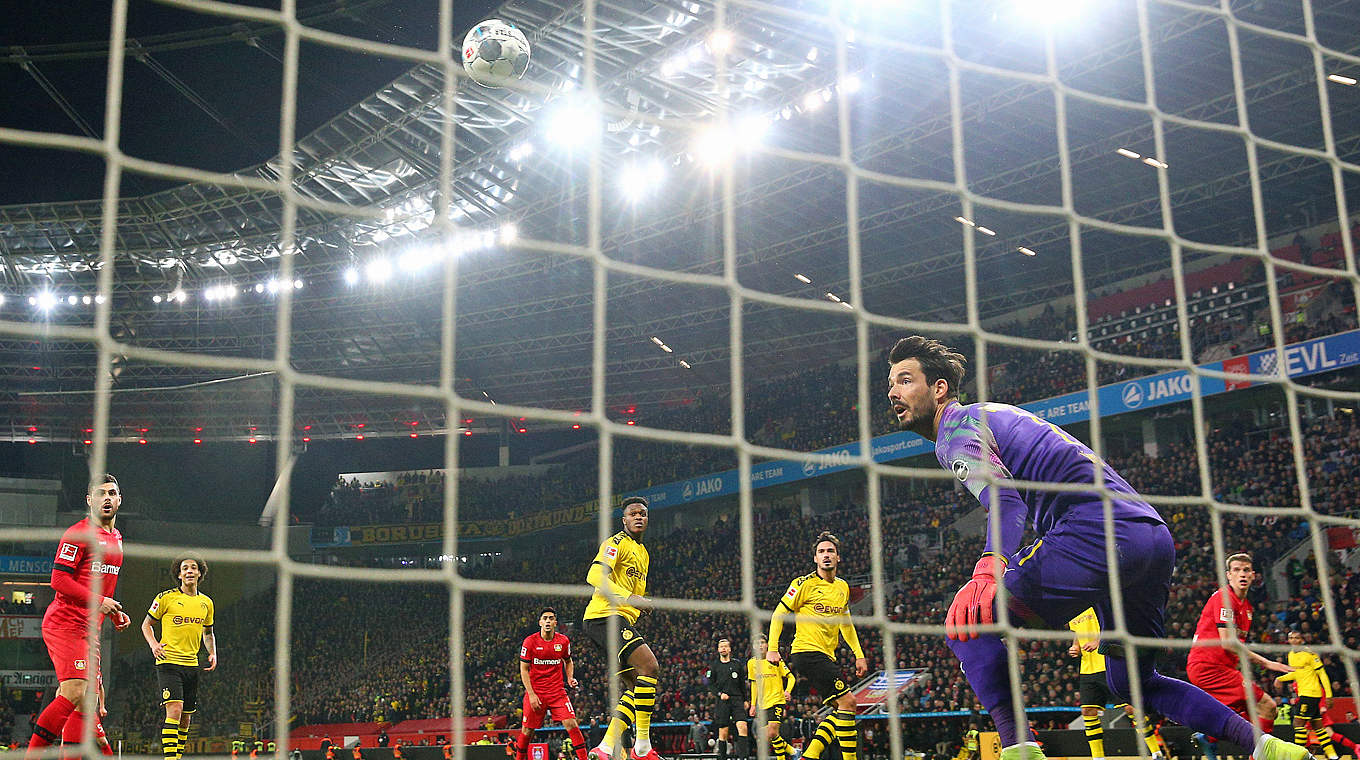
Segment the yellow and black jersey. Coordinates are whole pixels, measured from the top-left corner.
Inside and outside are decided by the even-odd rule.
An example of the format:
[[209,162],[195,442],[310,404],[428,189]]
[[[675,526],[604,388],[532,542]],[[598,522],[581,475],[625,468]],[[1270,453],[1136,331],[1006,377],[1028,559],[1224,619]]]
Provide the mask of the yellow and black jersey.
[[1291,650],[1287,663],[1296,670],[1279,676],[1280,681],[1294,681],[1299,697],[1332,697],[1332,692],[1330,679],[1321,660],[1316,654],[1308,650]]
[[1088,608],[1069,622],[1068,628],[1076,634],[1075,640],[1080,653],[1080,674],[1084,675],[1089,674],[1102,673],[1106,671],[1105,657],[1097,651],[1087,651],[1083,647],[1091,642],[1099,644],[1100,628],[1099,620],[1093,608]]
[[[649,562],[649,555],[645,547],[623,530],[603,542],[593,561],[588,576],[588,582],[596,589],[584,613],[584,618],[588,620],[616,614],[634,624],[641,613],[639,609],[623,603],[630,595],[645,596]],[[614,595],[618,600],[612,599],[608,594]]]
[[792,691],[795,679],[785,662],[771,663],[764,659],[751,658],[747,663],[747,681],[752,684],[752,702],[758,709],[768,710],[777,705],[785,704],[785,693]]
[[198,666],[198,655],[205,629],[213,626],[214,608],[212,600],[204,593],[185,594],[178,587],[161,592],[156,596],[147,612],[148,616],[161,622],[160,642],[164,648],[164,657],[157,660],[157,664],[167,663],[190,666]]
[[843,637],[858,659],[864,657],[856,631],[850,621],[848,609],[850,593],[848,583],[839,577],[829,583],[815,572],[794,580],[780,601],[772,617],[769,641],[772,648],[776,645],[782,632],[783,618],[789,614],[796,614],[798,618],[791,653],[819,652],[834,659],[839,638]]

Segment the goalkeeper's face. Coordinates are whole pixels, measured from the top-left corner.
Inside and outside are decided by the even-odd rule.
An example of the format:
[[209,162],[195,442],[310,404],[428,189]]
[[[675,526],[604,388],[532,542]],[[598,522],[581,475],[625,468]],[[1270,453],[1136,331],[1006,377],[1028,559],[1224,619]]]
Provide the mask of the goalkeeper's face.
[[838,569],[839,559],[839,554],[836,545],[830,541],[822,541],[816,546],[814,556],[814,561],[818,569],[833,572]]
[[936,395],[926,377],[919,360],[915,358],[908,358],[894,364],[890,367],[888,397],[894,414],[901,429],[918,433],[932,440],[936,437],[934,427],[937,409]]

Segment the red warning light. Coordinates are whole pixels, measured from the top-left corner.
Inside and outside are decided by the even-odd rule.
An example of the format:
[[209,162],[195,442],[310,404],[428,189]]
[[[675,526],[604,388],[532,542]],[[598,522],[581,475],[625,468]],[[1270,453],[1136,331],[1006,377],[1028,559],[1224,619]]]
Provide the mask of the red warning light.
[[464,431],[464,436],[465,436],[469,437],[473,435],[472,431]]
[[418,438],[418,434],[413,432],[412,434],[411,432],[409,437],[414,439]]
[[202,440],[198,438],[194,438],[196,439],[193,439],[193,443],[197,445],[202,443]]
[[631,426],[636,425],[636,421],[631,419],[626,421],[626,424]]
[[248,443],[253,444],[254,444],[258,441],[255,437],[251,437],[248,439]]
[[138,442],[141,445],[146,445],[148,440],[144,438],[140,438]]
[[88,439],[84,439],[83,441],[84,445],[90,445],[92,444],[92,440]]
[[37,440],[34,438],[29,438],[28,441],[29,444],[36,444]]
[[360,434],[356,436],[356,440],[361,441],[365,439],[365,436],[362,434]]
[[578,430],[582,427],[578,424],[573,424],[571,429]]

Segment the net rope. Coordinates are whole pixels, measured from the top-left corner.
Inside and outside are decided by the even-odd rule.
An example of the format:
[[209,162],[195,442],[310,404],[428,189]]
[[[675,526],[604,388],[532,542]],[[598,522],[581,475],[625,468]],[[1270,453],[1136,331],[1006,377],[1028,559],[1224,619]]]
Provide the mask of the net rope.
[[[1344,177],[1360,168],[1337,155],[1326,76],[1327,61],[1360,66],[1360,58],[1320,43],[1311,0],[1301,0],[1305,32],[1300,35],[1243,21],[1224,0],[1216,6],[1171,0],[1136,0],[1144,101],[1129,101],[1084,91],[1061,81],[1052,33],[1045,33],[1046,71],[1022,72],[969,61],[955,49],[955,5],[941,2],[941,47],[907,44],[855,29],[859,43],[939,60],[947,69],[954,179],[945,183],[859,167],[853,157],[850,100],[842,89],[835,97],[839,152],[832,155],[761,146],[759,153],[803,165],[834,168],[844,177],[849,300],[855,325],[860,454],[855,461],[866,476],[872,611],[854,621],[882,633],[882,664],[893,676],[897,635],[943,635],[941,624],[894,622],[888,614],[880,489],[885,477],[948,482],[950,472],[872,462],[870,410],[878,407],[870,329],[968,335],[978,349],[973,371],[980,399],[988,399],[987,347],[994,346],[1073,353],[1084,359],[1092,449],[1103,458],[1097,363],[1188,371],[1200,488],[1199,496],[1142,494],[1154,506],[1201,507],[1212,519],[1215,567],[1224,565],[1224,515],[1288,514],[1307,520],[1319,579],[1327,579],[1325,527],[1360,527],[1360,520],[1320,513],[1312,505],[1298,409],[1300,397],[1356,402],[1360,394],[1308,386],[1284,376],[1243,375],[1198,368],[1193,358],[1183,256],[1188,251],[1253,258],[1263,264],[1277,367],[1285,367],[1285,333],[1277,273],[1294,272],[1345,280],[1360,303],[1356,245],[1345,222],[1341,225],[1344,271],[1274,258],[1268,251],[1258,149],[1316,159],[1330,168],[1338,219],[1349,219]],[[276,181],[171,165],[127,155],[119,147],[129,0],[113,0],[103,140],[0,127],[0,143],[94,153],[106,161],[97,305],[93,328],[2,320],[0,334],[39,340],[52,337],[89,342],[98,349],[90,471],[99,474],[106,464],[114,355],[177,366],[275,374],[278,383],[277,466],[286,511],[294,394],[301,387],[434,400],[445,404],[449,420],[470,412],[593,426],[599,432],[599,503],[611,504],[615,437],[729,448],[739,457],[740,601],[657,597],[656,609],[745,615],[752,639],[769,624],[757,595],[751,466],[756,457],[822,463],[824,457],[749,443],[744,430],[743,308],[756,303],[843,317],[841,305],[770,293],[744,286],[738,279],[737,180],[730,164],[721,171],[722,274],[682,272],[612,259],[604,253],[600,154],[589,155],[587,244],[520,238],[518,248],[589,261],[593,274],[591,409],[584,415],[463,397],[454,391],[457,256],[444,265],[439,383],[436,387],[346,379],[299,372],[290,366],[292,291],[280,289],[275,327],[277,340],[273,359],[245,359],[158,350],[116,341],[111,331],[119,191],[125,173],[273,192],[284,201],[280,249],[292,249],[299,209],[378,220],[382,211],[323,201],[296,192],[292,160],[279,161]],[[962,227],[966,323],[907,319],[865,310],[860,231],[860,186],[865,183],[953,194],[967,219],[979,208],[1063,219],[1069,236],[1077,326],[1075,342],[1023,338],[990,331],[980,319],[976,230]],[[1161,227],[1138,227],[1083,215],[1076,210],[1067,129],[1067,103],[1074,100],[1126,110],[1151,118],[1156,156],[1166,156],[1165,130],[1170,124],[1240,137],[1246,149],[1256,241],[1248,246],[1204,244],[1176,234],[1169,176],[1157,172]],[[731,431],[728,435],[627,426],[606,417],[608,299],[611,274],[723,290],[730,302]],[[1061,174],[1061,205],[1012,202],[971,191],[966,174],[962,77],[969,73],[1044,87],[1052,94]],[[1081,242],[1084,229],[1157,239],[1170,246],[1181,354],[1177,360],[1126,356],[1091,345]],[[276,570],[274,735],[289,733],[293,584],[299,578],[396,583],[431,582],[449,589],[452,743],[463,758],[465,671],[463,631],[468,593],[587,597],[591,590],[578,583],[507,583],[463,577],[452,562],[437,570],[394,570],[329,567],[293,561],[287,556],[286,520],[275,520],[269,550],[201,550],[207,560],[268,566]],[[1299,507],[1282,510],[1225,501],[1213,496],[1202,378],[1271,383],[1285,395]],[[304,42],[431,65],[443,72],[441,147],[436,225],[449,233],[459,86],[465,86],[453,32],[453,0],[439,0],[438,49],[419,50],[328,32],[299,23],[295,0],[283,0],[277,11],[208,0],[157,0],[188,11],[279,27],[284,36],[279,156],[295,155],[299,48]],[[1155,6],[1217,19],[1227,28],[1237,120],[1229,125],[1166,112],[1158,107],[1149,8]],[[1321,150],[1260,137],[1251,128],[1239,36],[1243,32],[1305,46],[1312,56],[1325,147]],[[834,27],[836,73],[842,81],[849,73],[846,25],[833,16],[752,0],[719,0],[712,8],[717,29],[731,10]],[[1330,637],[1315,650],[1340,655],[1351,694],[1360,694],[1355,651],[1344,646],[1331,584],[1319,583]],[[1068,632],[1016,628],[1005,619],[1001,603],[1002,619],[994,629],[1006,633],[1012,689],[1023,694],[1018,650],[1029,639],[1068,640]],[[597,94],[595,1],[583,0],[583,91]],[[1111,573],[1116,625],[1101,635],[1130,645],[1190,647],[1186,639],[1148,640],[1128,634],[1117,574]],[[457,555],[458,478],[449,478],[445,489],[443,555]],[[897,692],[888,690],[890,756],[902,758],[904,748]],[[0,540],[57,539],[57,530],[0,528]],[[126,556],[168,560],[179,550],[129,542]],[[1114,567],[1110,491],[1097,484],[1107,511],[1107,553]],[[603,540],[615,531],[611,511],[599,510],[598,537]],[[457,439],[450,437],[443,465],[452,473],[459,468]],[[1049,490],[1090,490],[1090,486],[1070,487],[1010,481],[1012,485]],[[280,279],[292,281],[293,259],[279,256]],[[1135,708],[1142,714],[1138,680],[1131,677]],[[666,122],[666,127],[694,131],[699,125]],[[726,105],[719,99],[718,122],[727,121]],[[761,760],[769,756],[765,742],[756,743]],[[612,682],[609,702],[618,700],[618,683]],[[98,755],[88,738],[83,752]],[[87,738],[95,711],[87,710]]]

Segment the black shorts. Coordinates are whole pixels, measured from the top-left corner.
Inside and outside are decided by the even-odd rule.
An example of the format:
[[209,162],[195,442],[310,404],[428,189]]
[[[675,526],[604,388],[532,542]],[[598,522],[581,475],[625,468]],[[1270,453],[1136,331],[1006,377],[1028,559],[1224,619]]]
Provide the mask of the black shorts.
[[712,725],[714,729],[734,726],[737,723],[745,722],[749,719],[743,708],[743,699],[738,696],[729,695],[727,700],[716,697]]
[[1297,700],[1295,717],[1306,720],[1312,720],[1321,718],[1321,697],[1314,697],[1300,696]]
[[1105,672],[1081,674],[1079,678],[1079,691],[1081,706],[1095,706],[1103,709],[1108,706],[1122,706],[1125,702],[1116,702],[1113,694],[1108,686]]
[[824,705],[829,704],[850,691],[849,686],[843,678],[841,669],[832,658],[819,652],[798,652],[791,654],[789,660],[790,668],[799,679],[806,680],[817,693]]
[[787,706],[783,703],[779,703],[763,710],[765,717],[767,723],[783,723],[786,717]]
[[627,659],[636,648],[646,643],[642,635],[636,631],[626,619],[620,616],[606,616],[606,617],[586,619],[582,621],[582,629],[588,639],[596,645],[607,655],[609,648],[608,642],[610,617],[617,619],[618,631],[618,660],[620,668],[619,673],[624,673],[633,670]]
[[196,700],[199,681],[199,670],[197,666],[190,666],[167,663],[156,664],[157,679],[161,694],[161,704],[178,701],[183,703],[183,713],[192,713],[196,711],[197,704]]

